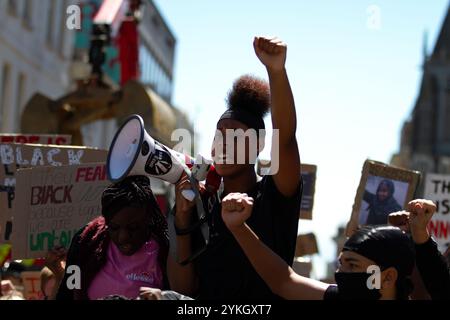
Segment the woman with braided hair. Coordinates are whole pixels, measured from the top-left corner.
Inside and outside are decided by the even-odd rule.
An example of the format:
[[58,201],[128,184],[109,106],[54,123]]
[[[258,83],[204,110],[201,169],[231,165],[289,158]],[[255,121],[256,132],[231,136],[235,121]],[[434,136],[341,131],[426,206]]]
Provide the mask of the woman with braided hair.
[[131,176],[106,188],[102,196],[102,215],[94,219],[78,232],[73,239],[67,255],[67,266],[75,265],[79,267],[81,272],[81,288],[71,290],[67,286],[67,280],[70,275],[59,274],[58,278],[62,279],[56,300],[75,300],[98,299],[112,295],[119,295],[132,299],[138,298],[140,287],[148,287],[160,289],[165,289],[168,285],[166,270],[169,246],[167,224],[163,215],[152,192],[149,179],[143,176]]

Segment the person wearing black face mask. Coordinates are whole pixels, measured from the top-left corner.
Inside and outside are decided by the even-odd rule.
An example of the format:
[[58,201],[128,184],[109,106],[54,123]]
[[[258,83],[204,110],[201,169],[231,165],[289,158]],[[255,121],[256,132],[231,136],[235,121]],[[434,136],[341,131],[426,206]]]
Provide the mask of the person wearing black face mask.
[[[252,214],[253,199],[245,194],[234,193],[226,196],[222,203],[222,216],[225,223],[243,250],[257,272],[274,293],[285,299],[299,300],[303,299],[310,300],[335,299],[340,300],[354,299],[373,300],[407,300],[412,290],[411,274],[414,267],[416,239],[412,239],[398,227],[389,226],[365,227],[356,231],[346,242],[339,257],[340,265],[335,275],[337,285],[332,285],[298,275],[283,260],[260,241],[258,237],[248,226],[245,222]],[[427,233],[426,224],[422,224],[425,229],[420,231],[421,236]],[[427,251],[426,255],[431,256],[435,253]],[[425,200],[415,200],[422,204]]]
[[[335,274],[336,286],[328,287],[323,298],[328,299],[359,300],[377,300],[381,299],[394,300],[406,300],[412,291],[412,283],[410,277],[414,268],[415,254],[413,244],[410,238],[398,228],[388,226],[372,227],[368,226],[358,230],[347,240],[339,257],[340,266]],[[376,266],[380,269],[379,288],[371,282],[372,273],[371,266]]]

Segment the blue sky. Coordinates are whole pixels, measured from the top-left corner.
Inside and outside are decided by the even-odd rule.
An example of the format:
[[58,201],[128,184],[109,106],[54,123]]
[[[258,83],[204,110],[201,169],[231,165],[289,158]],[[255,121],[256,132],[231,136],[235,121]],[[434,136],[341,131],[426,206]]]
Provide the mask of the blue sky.
[[[338,226],[346,223],[350,215],[364,160],[368,158],[386,162],[398,148],[401,126],[413,107],[420,86],[424,31],[428,31],[428,52],[433,49],[449,0],[383,0],[378,1],[352,0],[289,1],[285,0],[229,0],[225,1],[205,0],[154,0],[177,39],[173,104],[188,112],[200,137],[198,151],[208,156],[217,120],[225,108],[225,96],[235,78],[246,72],[267,78],[265,70],[254,54],[252,40],[255,35],[276,35],[288,43],[287,69],[296,102],[298,128],[297,132],[302,162],[316,164],[318,171],[313,221],[300,221],[299,232],[314,231],[318,238],[321,255],[314,257],[315,276],[324,277],[326,263],[334,258],[336,249],[331,239],[336,233]],[[379,14],[378,25],[373,7]]]

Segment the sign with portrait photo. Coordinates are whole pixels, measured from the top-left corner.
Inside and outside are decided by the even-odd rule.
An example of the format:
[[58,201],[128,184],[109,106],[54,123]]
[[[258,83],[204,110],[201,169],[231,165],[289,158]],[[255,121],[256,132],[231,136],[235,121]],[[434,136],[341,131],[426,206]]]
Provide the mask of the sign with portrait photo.
[[354,203],[350,221],[347,226],[346,235],[349,236],[361,225],[386,225],[388,222],[388,217],[390,213],[401,211],[409,201],[413,200],[420,178],[419,172],[391,166],[383,163],[370,160],[367,160],[364,164],[361,178]]

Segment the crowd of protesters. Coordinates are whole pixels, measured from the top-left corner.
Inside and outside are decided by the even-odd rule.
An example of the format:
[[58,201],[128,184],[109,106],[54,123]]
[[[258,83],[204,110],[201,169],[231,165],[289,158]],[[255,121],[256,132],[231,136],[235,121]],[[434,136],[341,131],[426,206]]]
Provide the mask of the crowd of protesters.
[[[131,176],[106,188],[102,196],[102,214],[87,224],[74,236],[69,249],[56,248],[48,253],[41,274],[41,299],[56,300],[140,299],[144,300],[225,299],[340,299],[406,300],[412,298],[417,279],[412,276],[415,269],[431,299],[450,299],[450,271],[448,264],[427,231],[427,226],[437,207],[429,200],[413,200],[401,211],[397,205],[389,217],[389,225],[366,225],[355,231],[347,240],[339,256],[339,266],[335,276],[335,284],[329,284],[298,275],[292,269],[296,243],[302,191],[295,105],[285,67],[287,47],[280,39],[256,37],[253,44],[256,55],[267,70],[269,82],[246,74],[236,80],[228,96],[228,108],[217,121],[217,130],[223,133],[227,130],[265,129],[264,116],[270,113],[273,126],[279,133],[279,169],[275,174],[258,177],[254,167],[256,155],[249,154],[249,144],[245,144],[245,163],[237,164],[237,158],[221,163],[215,163],[215,169],[222,178],[222,186],[217,193],[201,192],[209,234],[207,245],[201,241],[202,234],[194,227],[199,225],[196,202],[187,200],[182,194],[183,190],[192,188],[190,180],[185,174],[176,185],[176,200],[173,209],[175,234],[170,240],[167,219],[160,209],[152,191],[149,179],[143,176]],[[2,274],[1,299],[22,299],[20,278],[11,270]],[[67,266],[77,266],[80,271],[80,286],[71,287]],[[230,155],[226,140],[219,148],[213,141],[212,157]],[[375,265],[379,273],[366,272]],[[375,274],[373,287],[367,284]],[[236,148],[231,154],[238,155]]]

